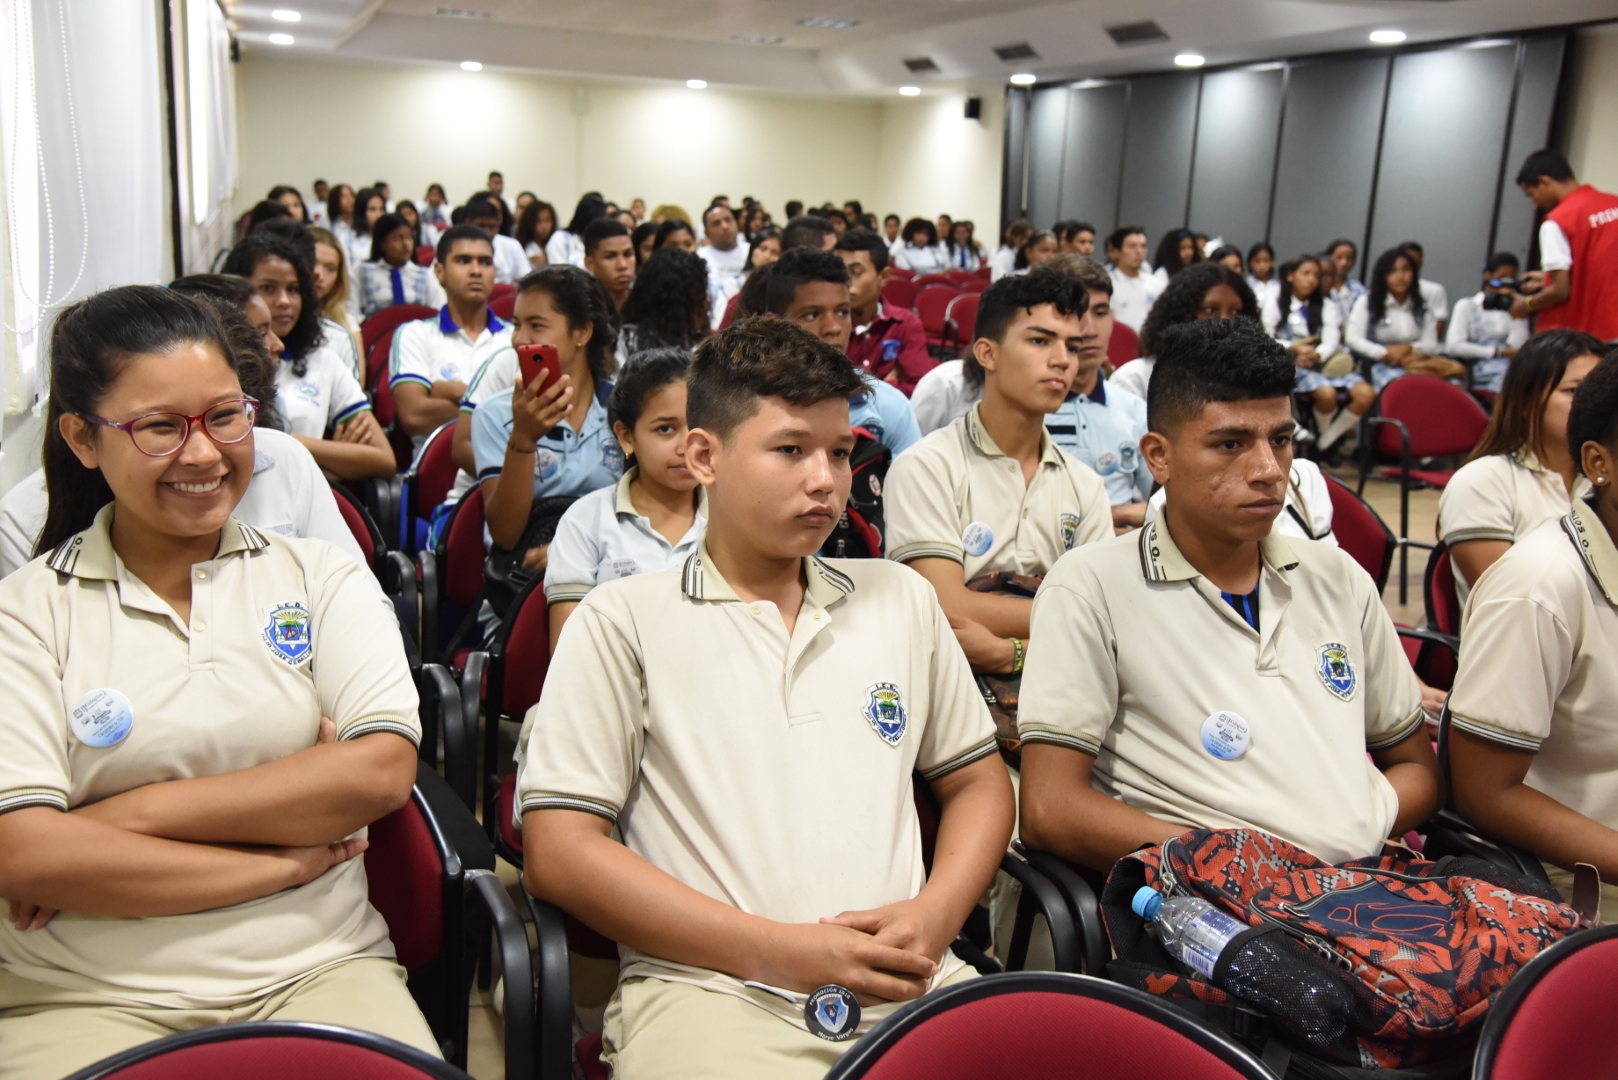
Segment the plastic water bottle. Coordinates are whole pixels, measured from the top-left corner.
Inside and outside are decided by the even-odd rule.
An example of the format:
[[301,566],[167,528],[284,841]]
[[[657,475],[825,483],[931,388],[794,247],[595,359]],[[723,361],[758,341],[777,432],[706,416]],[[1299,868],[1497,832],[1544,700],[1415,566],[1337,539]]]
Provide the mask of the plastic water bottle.
[[1156,926],[1158,940],[1171,955],[1207,980],[1212,980],[1214,969],[1220,955],[1231,941],[1248,929],[1247,925],[1220,911],[1207,901],[1192,897],[1166,897],[1150,887],[1141,887],[1130,903],[1135,913]]

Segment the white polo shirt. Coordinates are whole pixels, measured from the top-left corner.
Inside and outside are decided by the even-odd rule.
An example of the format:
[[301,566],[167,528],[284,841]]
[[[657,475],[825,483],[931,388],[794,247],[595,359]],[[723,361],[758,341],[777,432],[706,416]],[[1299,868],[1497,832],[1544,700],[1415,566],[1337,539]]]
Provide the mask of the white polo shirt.
[[[803,560],[806,592],[791,635],[773,603],[741,601],[700,544],[681,569],[610,581],[590,592],[566,623],[539,703],[526,715],[518,746],[517,814],[558,808],[593,813],[615,822],[627,847],[690,888],[749,913],[780,922],[797,923],[913,898],[925,880],[911,778],[916,770],[932,781],[995,752],[992,723],[932,588],[920,576],[880,560]],[[730,976],[621,948],[623,977],[648,976],[745,998],[802,1029],[805,995],[759,989]],[[946,952],[937,980],[957,972],[961,962]],[[874,1022],[897,1005],[865,1009],[865,1022]]]
[[[340,512],[328,482],[309,450],[287,433],[261,427],[254,430],[255,450],[253,479],[235,512],[237,519],[263,532],[324,540],[340,548],[357,563],[365,566],[366,560]],[[0,578],[10,575],[32,560],[32,551],[44,527],[48,509],[48,497],[42,468],[22,479],[0,499]]]
[[1113,284],[1111,307],[1115,318],[1138,332],[1156,301],[1167,284],[1155,274],[1149,264],[1143,263],[1136,276],[1130,277],[1115,267],[1108,268]]
[[697,252],[709,266],[710,280],[720,277],[742,274],[745,270],[750,250],[750,246],[746,240],[739,237],[733,247],[727,251],[722,251],[710,245],[701,246]]
[[[1448,545],[1477,540],[1518,541],[1548,522],[1564,517],[1573,506],[1560,474],[1545,469],[1530,450],[1524,448],[1513,454],[1490,455],[1467,463],[1457,471],[1440,496],[1436,535]],[[1471,589],[1458,564],[1453,564],[1459,600],[1464,604]],[[1576,479],[1575,492],[1582,497],[1590,492],[1589,482],[1581,476]]]
[[1042,426],[1041,460],[1031,480],[1025,484],[1020,463],[1002,453],[982,426],[978,405],[967,416],[925,438],[891,463],[885,485],[888,558],[901,562],[922,558],[944,558],[962,563],[967,582],[987,573],[1006,571],[1036,576],[1048,572],[1065,550],[1112,536],[1111,509],[1105,486],[1095,472],[1056,445]]
[[320,320],[324,336],[322,345],[334,351],[343,361],[357,383],[365,386],[366,367],[355,340],[355,334],[349,328],[323,314]]
[[565,229],[556,228],[547,242],[545,250],[548,265],[572,265],[582,269],[584,265],[584,245],[582,239]]
[[303,376],[296,375],[294,359],[284,356],[279,360],[276,375],[278,409],[285,418],[292,433],[321,440],[327,431],[370,409],[371,405],[359,383],[355,381],[346,362],[333,348],[322,345],[306,357]]
[[521,243],[509,236],[497,234],[492,240],[495,270],[495,280],[497,284],[515,284],[535,269]]
[[1497,745],[1535,754],[1524,783],[1609,828],[1618,828],[1618,661],[1618,549],[1593,508],[1580,497],[1565,518],[1547,522],[1514,545],[1478,582],[1465,613],[1460,664],[1450,705],[1455,728]]
[[[390,387],[396,390],[402,382],[414,382],[429,389],[435,381],[461,382],[470,386],[474,378],[487,361],[503,350],[510,350],[511,328],[491,311],[487,313],[487,326],[473,339],[455,323],[446,304],[435,318],[404,323],[395,333],[390,356]],[[418,451],[426,436],[418,436],[415,443]],[[511,350],[510,363],[515,372],[515,352]]]
[[585,495],[566,510],[548,547],[544,589],[548,603],[582,600],[596,586],[618,578],[673,569],[683,564],[694,550],[706,527],[706,490],[699,487],[693,495],[697,502],[697,513],[689,530],[673,545],[634,507],[629,488],[638,473],[638,467],[631,467],[614,486],[600,488]]
[[921,377],[911,395],[911,404],[921,435],[926,436],[965,416],[981,396],[981,390],[968,387],[965,381],[963,361],[958,359],[941,362]]
[[[112,503],[82,533],[0,583],[0,680],[8,706],[0,716],[0,811],[43,806],[63,811],[160,781],[218,775],[274,761],[315,745],[322,716],[334,720],[339,740],[390,732],[416,743],[419,737],[418,704],[395,616],[366,571],[326,543],[273,536],[229,519],[216,557],[193,565],[190,625],[123,565],[111,545]],[[9,973],[59,988],[143,1007],[227,1009],[346,959],[394,956],[385,921],[369,904],[364,861],[356,857],[309,883],[231,907],[174,916],[120,919],[61,911],[43,931],[17,932],[8,921],[0,929],[0,954]],[[99,748],[72,727],[74,709],[110,695],[133,716],[123,740]]]
[[[1371,578],[1342,550],[1272,534],[1262,542],[1257,631],[1184,558],[1161,518],[1134,533],[1070,552],[1047,576],[1034,602],[1029,649],[1019,697],[1019,731],[1024,742],[1048,742],[1096,756],[1091,786],[1155,817],[1191,828],[1256,828],[1286,838],[1330,863],[1376,853],[1398,816],[1397,794],[1365,752],[1398,744],[1422,724],[1421,690]],[[1218,727],[1247,734],[1246,752],[1233,759],[1218,758],[1207,748],[1205,732]]]

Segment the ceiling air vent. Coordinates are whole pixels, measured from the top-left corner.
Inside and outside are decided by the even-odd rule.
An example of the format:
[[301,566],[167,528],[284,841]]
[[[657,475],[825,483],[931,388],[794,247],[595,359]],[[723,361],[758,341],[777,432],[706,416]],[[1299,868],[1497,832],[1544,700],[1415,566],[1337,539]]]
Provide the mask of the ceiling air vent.
[[475,10],[444,7],[433,8],[432,16],[439,17],[466,19],[487,20],[492,18],[492,12]]
[[903,63],[910,72],[918,74],[929,74],[938,73],[942,70],[930,57],[904,58]]
[[1106,27],[1105,30],[1118,46],[1138,45],[1169,40],[1169,36],[1155,21],[1147,20],[1139,22]]
[[1029,43],[1025,42],[1016,44],[996,47],[993,50],[1002,62],[1010,63],[1015,61],[1039,59],[1039,55]]

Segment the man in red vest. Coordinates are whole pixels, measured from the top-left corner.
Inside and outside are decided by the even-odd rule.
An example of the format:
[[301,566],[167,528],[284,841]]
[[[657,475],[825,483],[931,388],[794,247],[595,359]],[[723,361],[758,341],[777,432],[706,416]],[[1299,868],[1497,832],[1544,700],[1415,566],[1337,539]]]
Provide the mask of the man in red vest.
[[1579,184],[1562,154],[1546,149],[1529,155],[1515,181],[1544,214],[1539,235],[1541,270],[1522,276],[1523,284],[1540,286],[1539,291],[1519,298],[1511,309],[1514,317],[1538,316],[1537,330],[1565,327],[1584,331],[1609,342],[1618,338],[1618,196],[1601,192],[1587,184]]

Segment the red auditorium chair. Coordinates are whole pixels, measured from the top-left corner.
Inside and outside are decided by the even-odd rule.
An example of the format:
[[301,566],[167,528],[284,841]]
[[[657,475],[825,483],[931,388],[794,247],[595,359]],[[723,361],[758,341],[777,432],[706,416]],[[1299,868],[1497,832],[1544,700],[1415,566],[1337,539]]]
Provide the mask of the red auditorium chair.
[[957,269],[953,269],[945,272],[945,276],[949,282],[959,288],[965,289],[970,284],[975,284],[980,281],[975,272]]
[[[1409,491],[1422,488],[1444,489],[1456,470],[1447,468],[1424,468],[1421,463],[1427,459],[1465,456],[1478,444],[1489,418],[1477,400],[1461,388],[1433,375],[1409,374],[1386,385],[1379,398],[1377,414],[1367,419],[1375,433],[1374,448],[1377,453],[1398,460],[1398,465],[1381,467],[1375,472],[1380,478],[1397,480],[1400,485],[1400,527],[1398,533],[1400,568],[1400,604],[1407,601],[1408,547],[1429,548],[1433,545],[1408,539]],[[1371,455],[1367,452],[1360,457],[1359,489],[1362,493],[1371,469]]]
[[418,246],[415,253],[415,260],[418,265],[425,267],[431,267],[436,259],[436,248],[432,245],[423,244]]
[[910,278],[894,278],[890,279],[882,290],[881,296],[882,300],[891,306],[908,309],[913,308],[918,288]]
[[[467,635],[475,632],[478,610],[483,596],[485,551],[483,537],[485,521],[482,489],[475,487],[456,504],[435,548],[417,553],[417,573],[422,600],[422,654],[426,660],[444,663],[456,672],[462,670],[471,649],[460,647]],[[440,644],[446,630],[450,630],[449,637]]]
[[989,286],[989,282],[983,279],[974,275],[955,281],[956,286],[964,292],[971,293],[983,293]]
[[889,266],[890,280],[902,280],[909,281],[914,279],[916,275],[910,270],[896,265],[890,260]]
[[915,299],[915,311],[921,320],[929,349],[942,349],[950,336],[946,313],[950,304],[961,293],[951,285],[930,285],[919,289]]
[[349,491],[336,482],[331,482],[330,486],[340,513],[366,559],[366,566],[380,579],[382,575],[382,563],[388,551],[381,531],[374,519]]
[[1611,1023],[1612,1003],[1618,996],[1618,924],[1579,931],[1550,947],[1523,966],[1494,1003],[1481,1032],[1474,1061],[1473,1080],[1541,1080],[1546,1077],[1594,1077],[1611,1075],[1618,1058],[1618,1027]]
[[943,285],[960,291],[948,273],[938,272],[923,274],[914,278],[914,282],[918,289],[923,289],[930,285]]
[[1020,972],[992,975],[946,987],[900,1008],[856,1042],[826,1075],[826,1080],[975,1080],[985,1076],[1083,1077],[1087,1080],[1137,1080],[1148,1077],[1195,1077],[1199,1080],[1274,1080],[1274,1074],[1238,1042],[1201,1024],[1162,999],[1133,988],[1086,976],[1051,972]]
[[1333,508],[1332,531],[1340,545],[1373,578],[1379,594],[1385,589],[1398,540],[1377,513],[1349,487],[1330,475],[1324,475]]
[[455,421],[448,421],[429,435],[415,459],[401,479],[401,505],[400,536],[401,550],[413,552],[420,549],[416,535],[418,522],[430,520],[433,510],[444,502],[453,486],[459,469],[452,458],[452,450]]
[[504,296],[515,295],[517,290],[515,284],[505,283],[500,283],[492,286],[490,290],[490,302],[497,300]]
[[462,1069],[402,1043],[372,1033],[315,1023],[266,1021],[222,1024],[179,1033],[134,1047],[72,1074],[67,1080],[213,1080],[218,1077],[245,1080],[411,1080],[418,1077],[445,1080],[472,1080]]
[[[397,304],[378,311],[364,320],[361,325],[362,346],[367,358],[372,357],[372,349],[379,338],[403,323],[432,317],[437,314],[437,310],[423,305]],[[374,366],[370,376],[374,378]]]
[[987,285],[991,281],[992,273],[989,267],[985,266],[980,268],[973,274]]
[[946,308],[945,319],[949,333],[957,347],[957,351],[963,353],[968,350],[975,339],[975,323],[979,309],[980,293],[964,292],[955,297]]
[[[508,322],[513,319],[516,294],[514,287],[506,286],[513,291],[492,297],[489,303],[489,310],[497,317]],[[497,289],[502,287],[497,285]]]
[[1115,321],[1107,352],[1109,360],[1115,369],[1139,356],[1139,334],[1125,323]]

